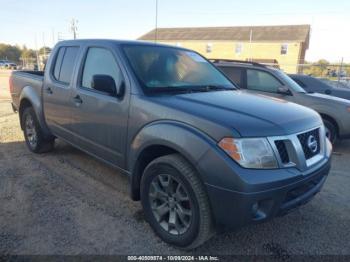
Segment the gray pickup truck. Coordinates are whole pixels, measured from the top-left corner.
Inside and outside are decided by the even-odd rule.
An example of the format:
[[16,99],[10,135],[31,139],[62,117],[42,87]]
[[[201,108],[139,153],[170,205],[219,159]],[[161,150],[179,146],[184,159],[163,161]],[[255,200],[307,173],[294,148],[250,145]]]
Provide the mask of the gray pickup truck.
[[111,165],[130,178],[130,189],[132,200],[141,200],[146,219],[159,237],[168,243],[187,249],[194,248],[208,239],[217,228],[235,228],[248,224],[263,222],[308,202],[323,186],[330,168],[332,146],[325,135],[325,128],[319,115],[313,110],[291,103],[241,92],[218,69],[197,53],[183,48],[141,42],[105,40],[76,40],[58,42],[48,61],[45,72],[13,72],[10,81],[13,109],[18,112],[27,145],[32,152],[41,153],[53,149],[55,137],[61,139]]
[[343,139],[350,138],[350,101],[348,100],[323,94],[312,93],[308,93],[290,77],[280,70],[275,68],[258,63],[242,61],[221,59],[214,59],[213,62],[218,67],[233,81],[243,90],[252,93],[269,96],[282,99],[312,108],[320,114],[323,119],[326,129],[326,135],[333,144],[339,139]]

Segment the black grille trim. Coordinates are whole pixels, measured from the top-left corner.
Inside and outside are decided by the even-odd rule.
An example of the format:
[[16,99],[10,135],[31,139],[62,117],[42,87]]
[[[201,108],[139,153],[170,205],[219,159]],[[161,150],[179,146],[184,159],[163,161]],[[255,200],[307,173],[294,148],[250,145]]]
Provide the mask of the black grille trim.
[[281,160],[283,164],[287,164],[291,161],[290,160],[286,145],[285,144],[285,140],[276,140],[275,143],[277,149],[279,153]]
[[283,203],[284,204],[289,202],[301,196],[306,193],[312,189],[320,183],[324,177],[324,175],[322,175],[311,180],[306,183],[299,186],[287,192],[285,199]]
[[[297,135],[297,136],[301,144],[306,160],[307,160],[319,154],[320,152],[320,141],[319,128],[313,130]],[[318,145],[317,150],[316,152],[312,152],[308,146],[307,141],[310,136],[311,135],[313,135],[314,136],[316,140]]]

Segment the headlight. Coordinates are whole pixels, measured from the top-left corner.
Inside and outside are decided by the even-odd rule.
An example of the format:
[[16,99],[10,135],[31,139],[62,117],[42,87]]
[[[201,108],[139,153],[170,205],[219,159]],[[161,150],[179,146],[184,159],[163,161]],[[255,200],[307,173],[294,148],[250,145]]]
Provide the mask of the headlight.
[[239,164],[243,167],[247,168],[262,169],[271,169],[278,168],[277,160],[271,147],[267,139],[265,138],[223,138],[218,144],[220,148],[224,150],[227,154]]

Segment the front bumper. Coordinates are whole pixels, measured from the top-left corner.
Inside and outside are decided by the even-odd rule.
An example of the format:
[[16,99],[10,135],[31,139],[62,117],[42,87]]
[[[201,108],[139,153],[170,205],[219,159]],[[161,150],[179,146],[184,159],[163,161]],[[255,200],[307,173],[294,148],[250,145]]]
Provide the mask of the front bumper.
[[255,193],[249,193],[237,192],[215,187],[216,186],[207,185],[207,191],[210,197],[213,211],[216,223],[223,226],[233,228],[240,227],[244,225],[266,221],[276,216],[285,214],[291,210],[304,204],[313,198],[314,195],[320,191],[327,177],[330,167],[330,162],[328,161],[323,167],[311,174],[306,178],[298,182],[287,185],[283,187]]
[[326,179],[331,167],[331,156],[326,157],[307,171],[301,171],[296,168],[286,168],[270,170],[261,170],[245,169],[240,167],[231,159],[226,158],[220,151],[209,150],[199,162],[197,167],[203,178],[209,198],[214,218],[216,225],[231,228],[237,228],[248,224],[252,224],[266,221],[276,216],[282,215],[297,207],[306,203],[313,198],[314,195],[320,191]]

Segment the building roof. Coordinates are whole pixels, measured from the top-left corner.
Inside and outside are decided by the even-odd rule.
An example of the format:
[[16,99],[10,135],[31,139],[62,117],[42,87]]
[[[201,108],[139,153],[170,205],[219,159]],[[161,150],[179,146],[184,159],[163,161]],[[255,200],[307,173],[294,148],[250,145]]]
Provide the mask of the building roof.
[[[227,27],[200,27],[178,28],[157,28],[157,40],[164,41],[168,41],[175,40],[179,41],[184,40],[225,40],[248,41],[250,40],[250,33],[252,30],[252,41],[295,41],[308,43],[310,30],[310,25],[285,25],[281,26],[249,26]],[[154,28],[153,30],[140,37],[139,40],[155,40],[156,31]]]

